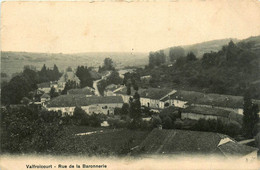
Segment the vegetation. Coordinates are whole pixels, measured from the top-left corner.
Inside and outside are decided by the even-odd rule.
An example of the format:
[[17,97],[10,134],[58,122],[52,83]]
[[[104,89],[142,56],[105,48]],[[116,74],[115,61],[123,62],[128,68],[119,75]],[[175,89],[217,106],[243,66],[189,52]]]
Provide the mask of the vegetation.
[[159,66],[165,63],[166,61],[166,57],[163,51],[162,50],[159,52],[150,52],[149,57],[149,68],[154,68],[155,66]]
[[122,83],[122,79],[119,77],[119,73],[116,71],[112,71],[110,75],[106,78],[108,79],[104,79],[99,82],[98,85],[99,93],[100,91],[101,95],[104,95],[104,91],[107,86],[111,84],[115,84],[117,85]]
[[244,106],[243,111],[244,109],[243,116],[243,129],[245,136],[250,138],[256,135],[257,132],[254,132],[254,130],[256,126],[259,121],[259,114],[258,116],[259,109],[257,104],[253,104],[251,100],[250,94],[248,93],[246,93],[244,97]]
[[53,148],[56,144],[56,139],[61,135],[62,126],[60,123],[60,114],[56,112],[40,111],[36,109],[25,107],[17,108],[13,109],[9,108],[1,110],[1,152],[18,153],[52,153]]
[[[189,53],[184,57],[177,58],[175,63],[170,66],[163,65],[162,62],[156,62],[160,64],[157,64],[153,58],[154,54],[149,56],[149,65],[144,69],[139,69],[138,72],[141,75],[151,75],[152,77],[149,84],[150,87],[172,87],[182,89],[206,92],[209,93],[213,93],[237,95],[243,95],[247,89],[250,89],[250,93],[254,99],[260,99],[260,86],[254,85],[252,82],[259,80],[259,57],[252,49],[252,43],[242,43],[234,44],[231,40],[230,43],[217,52],[205,53],[201,59],[197,59],[193,53]],[[162,57],[157,61],[164,61],[164,57]],[[159,57],[161,55],[155,55]]]
[[93,78],[91,77],[90,70],[87,66],[83,67],[85,66],[78,66],[77,69],[76,74],[77,76],[80,80],[80,87],[83,88],[87,86],[89,87],[93,87]]
[[47,81],[51,81],[58,80],[61,75],[56,65],[55,64],[52,70],[43,65],[43,67],[41,71],[37,71],[35,67],[29,66],[25,66],[23,71],[22,73],[15,76],[7,83],[2,86],[1,87],[1,100],[2,104],[7,104],[5,105],[12,104],[18,104],[25,97],[32,99],[32,96],[28,93],[30,92],[37,89],[37,84],[40,83]]
[[[39,79],[38,83],[53,81],[58,80],[60,78],[61,74],[59,71],[58,67],[57,67],[55,63],[53,69],[47,68],[46,69],[45,63],[42,68],[38,73],[39,77]],[[31,69],[24,69],[27,70],[33,70]]]
[[112,59],[110,58],[105,58],[104,61],[104,63],[102,67],[99,67],[98,73],[99,72],[100,73],[106,71],[114,71],[115,70]]
[[77,81],[68,80],[65,84],[65,86],[62,92],[60,93],[63,94],[67,94],[67,91],[71,89],[79,88],[76,82]]

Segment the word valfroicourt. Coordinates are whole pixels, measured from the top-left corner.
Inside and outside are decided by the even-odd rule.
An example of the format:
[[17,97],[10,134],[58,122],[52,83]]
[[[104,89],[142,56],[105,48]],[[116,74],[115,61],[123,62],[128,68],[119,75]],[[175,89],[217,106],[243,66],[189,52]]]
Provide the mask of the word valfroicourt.
[[27,168],[47,168],[45,169],[50,168],[51,170],[52,166],[53,165],[26,165]]

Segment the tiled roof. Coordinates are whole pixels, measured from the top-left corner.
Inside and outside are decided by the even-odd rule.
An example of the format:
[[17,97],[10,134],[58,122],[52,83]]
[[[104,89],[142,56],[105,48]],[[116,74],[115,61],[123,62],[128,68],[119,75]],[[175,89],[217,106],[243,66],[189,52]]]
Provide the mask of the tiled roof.
[[41,97],[42,98],[50,98],[50,95],[48,93],[44,93]]
[[[115,90],[114,93],[123,95],[127,95],[127,88],[128,87],[125,86],[121,87]],[[131,90],[131,94],[130,94],[132,97],[135,93],[135,91],[132,87]]]
[[75,94],[90,95],[94,95],[94,92],[88,87],[84,87],[86,88],[78,89],[72,89],[68,90],[67,94]]
[[154,129],[141,144],[139,148],[143,149],[136,152],[143,154],[220,154],[224,156],[234,155],[232,156],[241,155],[246,155],[252,152],[258,150],[255,148],[239,144],[232,139],[228,142],[220,145],[219,144],[222,139],[230,138],[226,135],[210,132],[204,132],[181,130],[164,130]]
[[174,90],[170,89],[168,89],[164,88],[166,89],[153,88],[149,88],[147,89],[142,89],[138,90],[138,92],[140,96],[141,97],[145,98],[156,99],[158,100],[170,93],[170,92]]
[[95,96],[87,97],[84,95],[81,94],[77,95],[62,95],[52,99],[47,106],[48,107],[67,107],[82,106],[86,106],[94,104],[104,104],[119,103],[123,103],[123,100],[121,96],[104,96],[106,97],[100,96]]
[[203,107],[195,106],[191,106],[186,108],[183,110],[183,113],[193,113],[198,114],[209,115],[213,115],[223,117],[229,117],[229,115],[231,111],[223,110],[224,109],[213,108]]
[[190,103],[206,105],[210,105],[222,107],[237,108],[242,108],[243,106],[243,97],[241,96],[222,95],[220,94],[211,94],[213,93],[205,94],[200,92],[180,90],[170,96],[171,99],[175,99],[184,101],[188,101]]
[[45,82],[43,83],[37,84],[37,87],[40,88],[49,88],[50,86],[50,82]]

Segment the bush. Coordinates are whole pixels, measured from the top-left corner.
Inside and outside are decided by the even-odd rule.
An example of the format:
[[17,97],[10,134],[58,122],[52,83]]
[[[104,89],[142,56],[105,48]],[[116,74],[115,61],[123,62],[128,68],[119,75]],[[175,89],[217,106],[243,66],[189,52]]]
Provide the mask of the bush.
[[40,153],[44,153],[48,152],[51,153],[56,143],[56,139],[58,139],[61,135],[62,126],[60,116],[57,112],[53,112],[43,111],[39,112],[38,110],[32,109],[25,107],[20,107],[22,108],[10,109],[5,110],[1,111],[1,152],[22,153],[28,153],[33,152]]
[[118,118],[108,118],[107,120],[110,126],[112,127],[119,128],[123,128],[127,127],[128,123],[126,120],[121,120]]

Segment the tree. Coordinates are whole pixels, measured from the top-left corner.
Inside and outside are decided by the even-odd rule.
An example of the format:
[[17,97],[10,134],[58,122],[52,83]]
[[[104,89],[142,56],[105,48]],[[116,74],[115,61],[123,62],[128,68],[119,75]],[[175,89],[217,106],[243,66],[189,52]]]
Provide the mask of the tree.
[[130,106],[129,111],[131,119],[132,117],[134,122],[139,120],[141,117],[141,109],[140,94],[139,96],[138,92],[136,92],[133,97],[134,98],[130,98],[130,102],[129,100]]
[[181,47],[173,47],[175,48],[171,48],[169,52],[169,55],[170,61],[173,61],[177,59],[177,58],[184,57],[185,53],[184,49]]
[[54,87],[51,87],[51,89],[49,93],[51,98],[57,97],[59,95],[58,92],[57,93]]
[[128,115],[129,111],[129,104],[128,103],[124,103],[122,106],[121,110],[121,114],[124,115]]
[[130,95],[131,95],[131,84],[128,84],[127,87],[127,93],[125,94]]
[[77,125],[89,125],[89,115],[87,115],[87,114],[82,108],[77,106],[76,108],[75,106],[74,112],[72,118],[76,124]]
[[104,63],[102,67],[99,67],[99,68],[98,72],[107,71],[114,71],[115,70],[112,59],[110,58],[105,58],[104,61]]
[[65,87],[63,91],[62,90],[61,94],[67,94],[67,92],[68,90],[78,88],[77,83],[75,81],[69,80],[68,80],[65,85]]
[[258,115],[259,109],[257,104],[253,104],[249,92],[246,92],[244,96],[244,103],[243,110],[244,108],[243,117],[243,128],[245,135],[245,136],[250,138],[254,136],[253,131],[255,126],[258,122],[259,121],[259,117]]
[[186,57],[187,61],[196,61],[197,59],[193,52],[189,52],[191,53],[188,53]]
[[76,74],[77,76],[80,80],[80,84],[81,88],[83,88],[87,86],[89,87],[93,87],[93,78],[92,78],[88,68],[87,66],[78,66],[77,69]]

